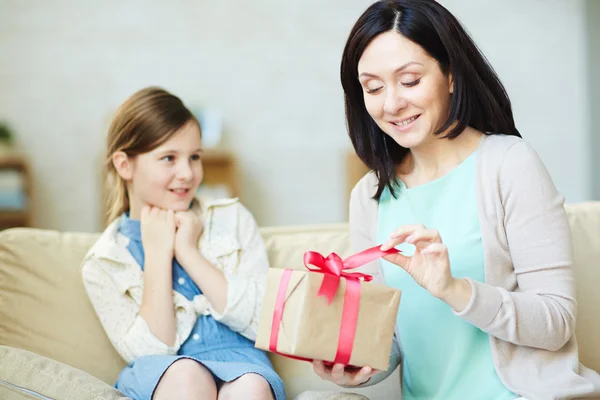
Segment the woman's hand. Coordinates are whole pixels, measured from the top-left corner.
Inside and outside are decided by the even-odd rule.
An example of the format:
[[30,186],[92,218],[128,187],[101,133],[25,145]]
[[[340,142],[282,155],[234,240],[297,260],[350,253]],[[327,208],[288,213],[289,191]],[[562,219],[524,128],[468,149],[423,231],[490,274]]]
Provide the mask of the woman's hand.
[[182,211],[175,213],[175,219],[177,228],[175,238],[174,250],[176,259],[181,263],[192,254],[199,251],[198,242],[204,227],[202,219],[193,211]]
[[409,243],[415,245],[415,253],[409,257],[400,253],[384,256],[384,259],[401,267],[421,286],[433,295],[451,305],[455,310],[460,311],[466,307],[471,297],[471,285],[464,279],[457,279],[452,276],[447,247],[442,241],[438,230],[428,229],[422,225],[407,225],[399,228],[391,235],[388,241],[381,246],[381,250],[387,250],[403,243]]
[[140,219],[141,229],[142,243],[147,259],[155,259],[164,260],[168,263],[169,267],[174,254],[174,248],[176,227],[174,211],[168,210],[163,210],[156,207],[145,206],[142,210]]
[[367,366],[360,368],[348,368],[341,364],[335,364],[331,367],[325,366],[322,361],[315,360],[313,363],[314,372],[323,379],[326,380],[331,381],[341,386],[357,386],[366,382],[379,371],[373,369]]

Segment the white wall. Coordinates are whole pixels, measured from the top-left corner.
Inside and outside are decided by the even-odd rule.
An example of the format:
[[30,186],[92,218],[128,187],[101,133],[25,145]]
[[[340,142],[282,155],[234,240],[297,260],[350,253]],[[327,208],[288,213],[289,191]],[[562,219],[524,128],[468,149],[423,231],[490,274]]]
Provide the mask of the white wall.
[[584,2],[577,0],[489,0],[473,2],[464,0],[443,0],[444,4],[462,21],[491,62],[504,84],[511,98],[517,127],[525,139],[531,142],[544,161],[559,190],[572,202],[589,199],[591,195],[590,124],[590,112],[588,106],[588,96],[587,57]]
[[[208,1],[176,0],[168,2],[131,1],[1,0],[0,5],[0,119],[8,118],[19,134],[19,142],[32,159],[38,198],[37,217],[38,226],[66,230],[94,231],[100,228],[98,167],[110,114],[126,96],[145,85],[161,85],[182,97],[190,105],[209,103],[221,108],[226,116],[226,145],[238,155],[242,176],[242,197],[262,225],[333,222],[346,219],[345,152],[349,147],[344,124],[342,94],[338,73],[341,52],[350,26],[370,2],[365,0],[245,1]],[[513,100],[517,123],[522,133],[537,148],[558,185],[571,202],[589,197],[590,159],[587,149],[589,112],[586,106],[585,51],[583,21],[584,8],[581,0],[443,0],[443,4],[460,17],[497,69]]]
[[589,104],[588,108],[590,113],[590,146],[588,152],[591,162],[592,199],[596,200],[600,200],[600,97],[600,77],[597,72],[600,71],[600,23],[600,1],[596,0],[586,0],[586,7],[587,49],[588,54],[587,65],[588,67],[587,76],[589,80]]

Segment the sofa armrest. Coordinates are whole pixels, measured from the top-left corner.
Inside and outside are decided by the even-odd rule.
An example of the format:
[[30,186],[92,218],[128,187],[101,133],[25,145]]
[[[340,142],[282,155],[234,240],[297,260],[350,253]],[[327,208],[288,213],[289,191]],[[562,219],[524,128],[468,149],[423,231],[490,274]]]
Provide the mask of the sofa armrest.
[[5,346],[0,346],[0,392],[11,393],[11,398],[20,399],[39,399],[68,400],[72,399],[89,400],[123,400],[128,398],[114,388],[102,381],[82,371],[67,365],[22,349]]

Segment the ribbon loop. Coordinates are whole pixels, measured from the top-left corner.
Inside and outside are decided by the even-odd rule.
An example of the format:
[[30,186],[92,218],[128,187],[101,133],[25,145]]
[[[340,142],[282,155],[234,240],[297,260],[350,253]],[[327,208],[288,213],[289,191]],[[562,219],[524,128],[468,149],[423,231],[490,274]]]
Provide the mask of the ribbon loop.
[[337,253],[332,253],[325,258],[320,253],[312,251],[305,252],[304,257],[304,263],[307,269],[313,272],[319,272],[325,275],[317,296],[323,296],[327,298],[329,304],[332,302],[338,289],[341,277],[351,281],[356,281],[363,280],[368,283],[373,279],[372,275],[358,272],[346,272],[349,270],[357,268],[384,255],[397,253],[399,250],[393,248],[386,251],[381,251],[378,245],[349,257],[343,261]]

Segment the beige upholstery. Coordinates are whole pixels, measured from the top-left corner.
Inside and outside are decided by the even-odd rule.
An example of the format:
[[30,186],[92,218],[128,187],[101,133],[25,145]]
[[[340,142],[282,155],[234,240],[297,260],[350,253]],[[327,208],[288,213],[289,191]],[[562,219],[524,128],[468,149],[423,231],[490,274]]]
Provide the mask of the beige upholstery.
[[[0,346],[9,346],[27,350],[58,361],[86,372],[113,386],[124,363],[113,349],[96,317],[84,291],[80,275],[80,260],[98,236],[91,234],[69,233],[21,228],[0,232]],[[596,370],[600,370],[600,290],[596,289],[600,281],[600,202],[567,205],[573,236],[579,308],[577,332],[582,363]],[[284,228],[264,228],[262,232],[268,249],[272,266],[276,268],[303,268],[302,262],[304,250],[316,250],[326,255],[333,251],[343,257],[349,255],[347,224],[321,226]],[[314,375],[309,364],[273,355],[274,365],[283,378],[290,400],[304,390],[341,390],[330,383],[322,381]],[[377,386],[356,391],[374,400],[394,398],[399,390],[399,385],[395,375]],[[0,368],[0,380],[5,379]]]
[[578,305],[577,328],[576,333],[580,350],[580,361],[585,365],[600,372],[600,202],[568,205],[567,209],[571,227],[575,261],[575,273]]
[[0,345],[13,346],[39,354],[78,368],[107,382],[114,383],[121,368],[125,365],[109,341],[85,293],[80,272],[80,264],[87,250],[95,242],[96,235],[63,233],[48,231],[19,228],[1,232],[0,238]]
[[[118,400],[127,398],[117,390],[104,382],[80,370],[28,351],[14,347],[0,346],[0,399],[7,400],[11,399],[36,398],[40,397],[31,397],[33,393],[43,395],[52,399]],[[23,393],[22,388],[26,388],[31,393]]]

